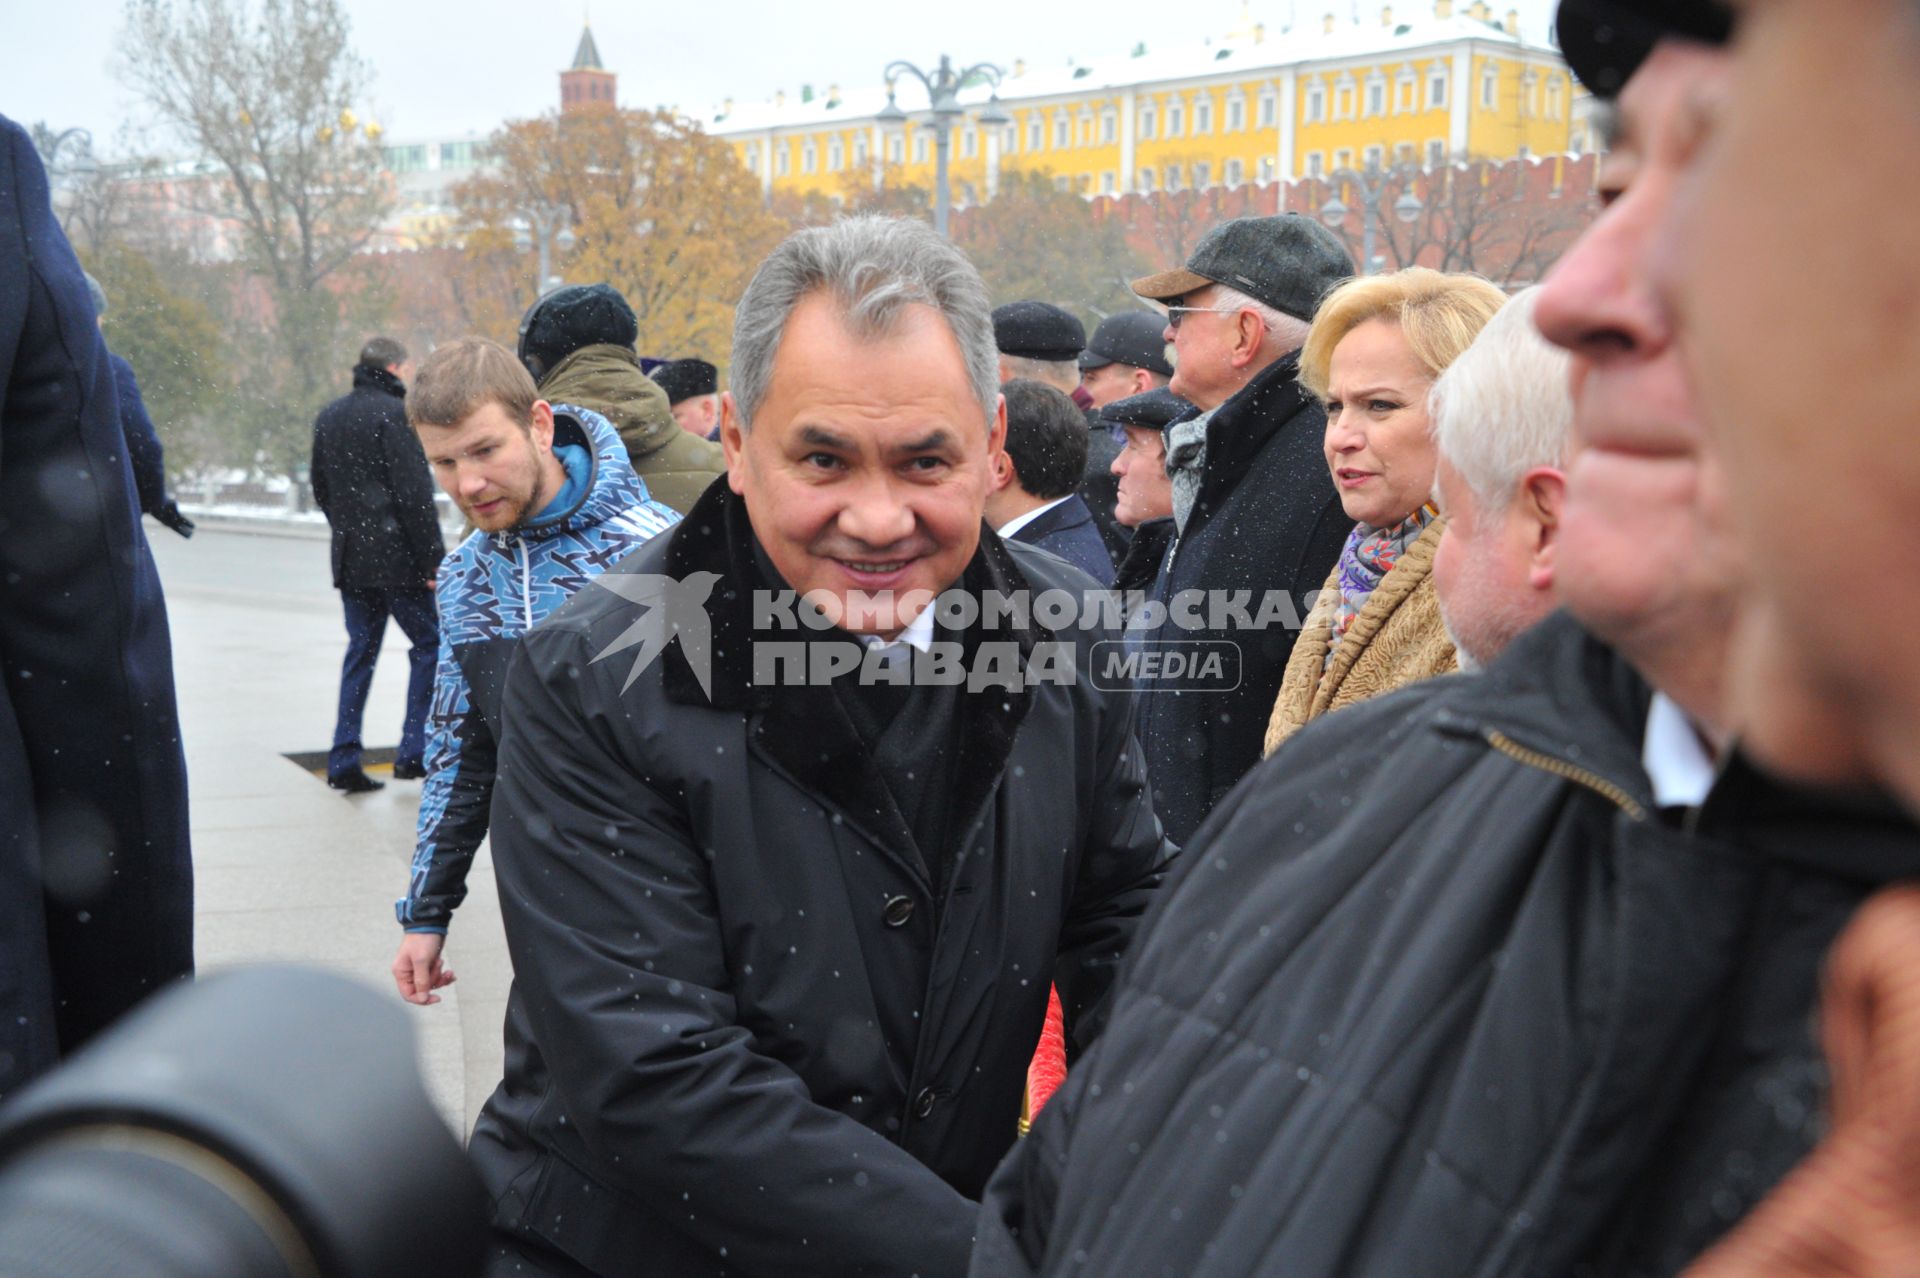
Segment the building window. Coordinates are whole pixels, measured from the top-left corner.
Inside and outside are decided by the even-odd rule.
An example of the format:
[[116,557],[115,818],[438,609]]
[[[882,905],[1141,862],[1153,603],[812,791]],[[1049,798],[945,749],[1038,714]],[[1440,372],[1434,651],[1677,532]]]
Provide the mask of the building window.
[[[1272,157],[1262,157],[1258,163],[1258,182],[1265,184],[1275,180],[1277,169],[1276,160]],[[1230,161],[1228,167],[1229,177],[1231,183],[1239,161]]]
[[1111,171],[1106,171],[1101,174],[1100,188],[1102,193],[1110,195],[1117,192],[1117,175]]
[[1394,148],[1394,161],[1395,165],[1412,164],[1416,157],[1416,149],[1414,143],[1397,143]]
[[1528,117],[1539,115],[1538,105],[1539,75],[1530,68],[1522,73],[1519,97],[1521,115]]
[[929,152],[929,137],[924,133],[920,133],[915,136],[913,144],[913,162],[917,165],[923,165],[928,162]]
[[838,136],[830,140],[828,150],[830,171],[838,172],[845,167],[844,158],[844,146],[842,141]]
[[1179,191],[1183,184],[1181,165],[1168,165],[1165,170],[1164,187],[1169,192]]
[[887,153],[887,159],[890,164],[898,166],[904,164],[905,149],[904,136],[896,134],[888,138]]
[[1350,148],[1342,148],[1336,150],[1334,154],[1334,168],[1339,169],[1351,169],[1353,161],[1353,154]]
[[1139,114],[1138,127],[1138,134],[1141,139],[1152,139],[1155,135],[1154,131],[1156,112],[1152,105],[1142,109]]
[[1367,168],[1376,169],[1384,166],[1384,148],[1380,145],[1370,145],[1364,149],[1364,162]]
[[[1068,118],[1064,114],[1055,116],[1054,125],[1054,149],[1067,149],[1070,145],[1070,131],[1071,125]],[[1063,185],[1061,189],[1066,189]]]
[[1117,113],[1111,109],[1106,109],[1101,116],[1101,140],[1103,144],[1111,145],[1117,141]]
[[1445,109],[1448,105],[1448,74],[1444,64],[1436,64],[1430,72],[1428,80],[1428,109]]
[[1213,102],[1211,96],[1201,96],[1196,100],[1194,108],[1194,134],[1199,135],[1211,134],[1213,128],[1212,115]]
[[1326,93],[1323,85],[1317,82],[1308,87],[1306,96],[1305,115],[1308,123],[1320,123],[1325,119]]
[[1094,138],[1094,118],[1091,110],[1083,108],[1079,115],[1079,127],[1078,132],[1081,145],[1092,145]]
[[1138,172],[1137,186],[1140,191],[1150,193],[1156,189],[1154,172],[1149,169],[1143,169]]
[[816,143],[810,139],[803,144],[802,161],[802,171],[806,174],[816,173],[818,156]]
[[979,139],[978,128],[970,126],[962,132],[962,158],[975,158],[979,150]]
[[1042,121],[1037,115],[1029,119],[1027,126],[1027,151],[1035,153],[1039,152],[1043,149],[1044,141],[1044,127]]
[[1266,129],[1276,127],[1277,119],[1277,96],[1271,91],[1263,91],[1259,99],[1259,127]]
[[1323,153],[1316,151],[1307,154],[1307,176],[1319,178],[1324,172],[1324,160]]
[[791,143],[780,146],[775,154],[776,160],[776,176],[785,177],[789,175],[791,166]]
[[856,166],[866,166],[869,159],[869,142],[866,133],[856,134],[854,146],[854,161]]
[[1002,142],[1002,150],[1010,155],[1017,149],[1018,141],[1018,131],[1017,126],[1010,124],[1005,127]]
[[1170,138],[1181,136],[1184,130],[1184,104],[1177,100],[1170,103],[1167,109],[1167,123],[1166,136]]
[[[1241,185],[1244,178],[1244,163],[1237,159],[1229,159],[1224,166],[1224,181],[1226,186],[1233,187]],[[1206,186],[1211,184],[1211,176],[1210,165],[1196,165],[1196,186]]]
[[1063,192],[1068,192],[1071,188],[1071,179],[1067,174],[1055,175],[1053,180],[1056,191]]
[[1386,86],[1384,80],[1376,77],[1368,82],[1366,89],[1366,107],[1365,114],[1370,117],[1386,115]]
[[1426,165],[1430,168],[1437,168],[1444,165],[1446,158],[1446,144],[1444,140],[1438,139],[1431,139],[1426,146]]
[[744,151],[744,164],[751,171],[757,172],[759,168],[759,154],[757,145],[749,144]]
[[1556,121],[1562,119],[1564,115],[1562,100],[1563,79],[1556,74],[1548,78],[1546,91],[1547,99],[1547,116]]
[[1242,132],[1246,126],[1246,104],[1243,96],[1236,94],[1228,98],[1226,120],[1226,132]]
[[1482,71],[1480,104],[1483,109],[1493,109],[1497,106],[1498,92],[1498,69],[1494,64],[1487,64]]

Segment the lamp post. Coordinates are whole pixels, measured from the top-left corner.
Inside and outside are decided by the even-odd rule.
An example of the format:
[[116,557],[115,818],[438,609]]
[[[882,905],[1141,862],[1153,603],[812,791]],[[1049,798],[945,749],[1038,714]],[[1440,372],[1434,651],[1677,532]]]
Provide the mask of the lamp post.
[[[1327,176],[1330,182],[1349,182],[1359,191],[1363,213],[1363,248],[1362,273],[1377,273],[1385,263],[1375,252],[1376,231],[1382,201],[1387,193],[1389,180],[1402,170],[1382,171],[1376,163],[1369,162],[1364,173],[1345,168],[1335,170]],[[1319,209],[1320,218],[1329,229],[1340,230],[1352,210],[1335,193]],[[1425,207],[1409,187],[1391,206],[1396,219],[1404,224],[1411,224]]]
[[538,269],[537,296],[544,296],[565,282],[551,271],[551,249],[556,245],[563,254],[571,249],[577,241],[564,206],[541,203],[529,206],[522,211],[523,225],[515,227],[514,236],[515,247],[523,252],[536,246],[538,251]]
[[43,130],[36,130],[36,143],[41,151],[43,165],[49,173],[58,176],[63,175],[67,171],[60,168],[58,157],[68,142],[74,142],[81,157],[81,166],[86,166],[91,156],[92,141],[90,131],[83,127],[75,126],[47,136]]
[[942,55],[938,68],[931,76],[912,64],[901,60],[889,64],[884,73],[888,88],[888,103],[876,116],[882,123],[894,125],[906,122],[908,116],[895,102],[895,82],[903,74],[919,80],[928,91],[936,155],[934,228],[941,237],[947,236],[951,201],[949,166],[952,125],[966,113],[957,98],[962,87],[979,79],[996,89],[976,121],[987,127],[1003,127],[1012,120],[998,105],[997,88],[1004,74],[1001,68],[988,63],[978,63],[956,74],[947,55]]

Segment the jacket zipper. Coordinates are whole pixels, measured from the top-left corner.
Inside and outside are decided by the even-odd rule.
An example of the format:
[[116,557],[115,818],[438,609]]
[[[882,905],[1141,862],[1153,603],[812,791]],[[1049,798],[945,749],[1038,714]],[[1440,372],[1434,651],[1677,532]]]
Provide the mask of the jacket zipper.
[[1499,730],[1486,729],[1482,736],[1497,751],[1523,764],[1549,773],[1589,789],[1607,799],[1635,821],[1644,821],[1648,815],[1646,809],[1621,787],[1590,771],[1549,755],[1521,746]]
[[525,630],[530,631],[533,626],[533,617],[531,605],[530,558],[527,551],[525,536],[516,538],[522,573],[523,597],[523,614]]

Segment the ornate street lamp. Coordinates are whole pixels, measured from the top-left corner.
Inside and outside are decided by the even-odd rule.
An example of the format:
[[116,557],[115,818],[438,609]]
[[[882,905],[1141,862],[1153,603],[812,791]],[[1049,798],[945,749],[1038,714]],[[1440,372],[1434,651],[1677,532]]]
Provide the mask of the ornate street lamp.
[[935,230],[943,237],[947,235],[951,202],[949,166],[952,127],[966,112],[957,99],[960,89],[971,83],[984,82],[995,88],[986,107],[977,115],[977,123],[989,127],[1004,127],[1012,120],[998,104],[997,89],[1005,73],[992,63],[978,63],[956,74],[947,55],[942,55],[938,68],[931,76],[911,63],[895,60],[884,72],[888,90],[888,103],[876,117],[888,126],[904,123],[909,117],[896,103],[895,83],[904,74],[921,81],[929,96],[930,121],[935,133]]
[[[1382,202],[1387,192],[1390,179],[1406,171],[1399,169],[1382,171],[1377,163],[1369,162],[1364,173],[1345,168],[1336,170],[1326,176],[1329,182],[1350,182],[1360,194],[1363,213],[1363,273],[1377,273],[1385,262],[1375,252],[1376,230]],[[1391,206],[1394,215],[1402,224],[1409,224],[1419,217],[1425,206],[1408,186]],[[1323,224],[1337,231],[1343,226],[1352,211],[1335,193],[1320,207],[1319,214]]]

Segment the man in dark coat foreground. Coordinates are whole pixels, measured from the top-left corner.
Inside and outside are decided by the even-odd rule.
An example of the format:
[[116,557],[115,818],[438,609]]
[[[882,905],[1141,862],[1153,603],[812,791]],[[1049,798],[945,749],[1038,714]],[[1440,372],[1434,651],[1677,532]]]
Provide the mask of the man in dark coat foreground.
[[1732,720],[1720,683],[1741,582],[1670,320],[1650,289],[1647,236],[1682,177],[1688,99],[1710,91],[1724,56],[1704,43],[1664,39],[1623,91],[1611,205],[1542,286],[1536,321],[1572,353],[1579,454],[1572,460],[1554,574],[1568,609],[1521,638],[1483,674],[1425,684],[1311,725],[1248,777],[1206,823],[1129,960],[1106,1035],[995,1179],[982,1220],[976,1275],[1176,1272],[1185,1275],[1672,1275],[1739,1219],[1820,1135],[1824,1081],[1811,1018],[1825,951],[1858,904],[1880,886],[1920,873],[1920,833],[1881,796],[1791,789],[1759,775],[1727,747]]
[[193,971],[193,909],[184,760],[179,735],[166,611],[136,501],[108,360],[78,262],[52,214],[45,173],[26,130],[0,116],[0,677],[0,1072],[0,1101],[160,986]]
[[[964,257],[919,222],[863,217],[797,233],[763,264],[736,311],[733,390],[723,403],[729,472],[678,526],[623,561],[526,637],[507,680],[492,822],[493,850],[513,971],[505,1080],[483,1111],[470,1148],[495,1198],[496,1273],[958,1276],[966,1271],[980,1188],[1015,1136],[1028,1063],[1055,983],[1076,1050],[1097,1030],[1117,963],[1167,859],[1131,726],[1130,698],[1085,678],[1098,628],[1053,635],[1033,617],[949,605],[1102,591],[1050,555],[1000,540],[981,524],[990,458],[1003,439],[985,287]],[[958,685],[936,677],[941,664],[968,672]]]
[[397,621],[411,644],[406,714],[392,769],[396,778],[424,777],[425,726],[438,650],[438,631],[433,592],[444,545],[434,499],[434,484],[419,441],[407,423],[404,408],[407,351],[395,341],[378,336],[367,342],[353,371],[353,391],[322,409],[315,422],[310,471],[314,499],[331,526],[333,581],[341,596],[348,634],[334,738],[328,761],[328,784],[349,794],[382,788],[362,771],[362,720],[389,615]]

